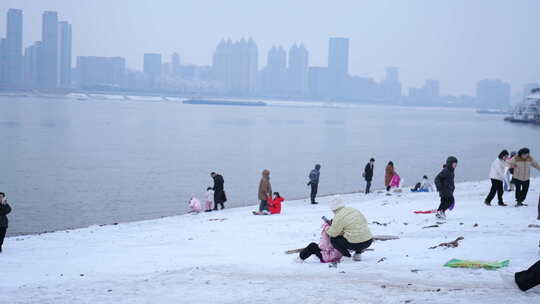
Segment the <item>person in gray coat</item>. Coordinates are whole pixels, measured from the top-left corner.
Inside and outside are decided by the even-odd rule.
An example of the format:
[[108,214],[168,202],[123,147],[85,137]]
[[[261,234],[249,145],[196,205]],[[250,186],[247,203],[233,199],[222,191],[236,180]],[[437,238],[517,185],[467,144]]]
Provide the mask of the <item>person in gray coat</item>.
[[311,200],[311,204],[319,204],[315,200],[318,190],[318,188],[320,173],[321,164],[316,164],[315,168],[310,172],[308,186],[311,186],[311,192],[310,196]]
[[11,208],[7,201],[5,193],[1,192],[0,193],[0,252],[2,252],[2,247],[7,230],[8,226],[8,221],[7,214],[11,213]]

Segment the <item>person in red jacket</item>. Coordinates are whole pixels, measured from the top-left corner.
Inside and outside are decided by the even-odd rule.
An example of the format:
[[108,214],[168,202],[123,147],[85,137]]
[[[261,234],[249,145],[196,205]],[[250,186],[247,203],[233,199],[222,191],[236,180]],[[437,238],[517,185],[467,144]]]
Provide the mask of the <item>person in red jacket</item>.
[[280,196],[279,192],[274,192],[274,199],[269,198],[268,203],[270,214],[280,214],[281,212],[281,205],[284,200],[285,199]]

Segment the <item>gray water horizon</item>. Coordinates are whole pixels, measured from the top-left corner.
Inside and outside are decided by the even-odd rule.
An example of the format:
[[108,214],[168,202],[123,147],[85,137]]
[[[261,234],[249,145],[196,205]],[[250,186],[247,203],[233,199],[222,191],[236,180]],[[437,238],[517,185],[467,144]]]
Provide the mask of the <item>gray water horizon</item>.
[[514,150],[529,146],[533,156],[540,158],[539,126],[507,123],[499,115],[481,115],[470,109],[454,109],[344,104],[334,103],[330,106],[322,106],[311,103],[275,103],[265,107],[244,107],[205,105],[185,105],[179,102],[96,100],[85,101],[37,98],[8,98],[0,97],[0,140],[3,152],[0,161],[0,191],[5,192],[13,207],[8,235],[30,234],[98,225],[151,219],[182,214],[187,211],[187,201],[192,194],[202,199],[207,187],[213,184],[210,174],[213,170],[223,175],[228,199],[226,208],[257,205],[257,188],[262,169],[270,169],[273,189],[287,199],[303,199],[309,195],[308,174],[316,163],[322,164],[319,195],[361,191],[366,185],[361,175],[365,165],[372,156],[376,159],[373,188],[383,188],[384,168],[388,161],[393,161],[397,172],[404,178],[406,185],[411,185],[427,174],[432,180],[450,154],[460,159],[456,174],[456,182],[488,179],[489,166],[502,149]]

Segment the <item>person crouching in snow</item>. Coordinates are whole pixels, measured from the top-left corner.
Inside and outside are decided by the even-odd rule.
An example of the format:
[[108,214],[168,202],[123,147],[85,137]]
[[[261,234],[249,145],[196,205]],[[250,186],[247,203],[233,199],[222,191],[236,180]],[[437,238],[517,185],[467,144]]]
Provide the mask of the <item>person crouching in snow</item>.
[[324,223],[322,229],[321,234],[321,238],[319,244],[312,242],[305,248],[299,253],[300,259],[305,260],[312,255],[316,255],[319,259],[321,263],[336,263],[340,262],[343,255],[338,250],[333,247],[331,243],[330,238],[326,231],[328,230],[330,226],[328,223]]
[[214,204],[214,191],[212,187],[208,187],[205,196],[206,196],[205,203],[205,212],[211,212]]
[[279,192],[274,192],[274,199],[269,198],[268,201],[268,209],[271,215],[272,214],[280,214],[281,212],[281,207],[282,203],[284,200],[285,199],[280,196]]
[[395,174],[394,165],[392,161],[390,161],[387,165],[385,169],[385,183],[386,191],[389,191],[391,188],[391,183],[392,179]]
[[189,201],[189,205],[188,205],[190,209],[188,213],[198,214],[198,213],[202,211],[200,200],[193,196],[192,196]]
[[434,189],[433,185],[426,175],[424,175],[422,179],[422,181],[417,183],[414,188],[411,189],[412,192],[432,192]]
[[330,226],[326,231],[330,238],[331,244],[336,249],[344,256],[351,257],[349,250],[355,251],[353,259],[356,261],[360,261],[362,251],[370,247],[373,241],[373,237],[367,223],[366,219],[362,213],[358,210],[350,207],[346,207],[341,197],[337,196],[331,201],[330,208],[336,216],[330,221]]
[[453,156],[448,157],[445,165],[442,171],[436,176],[435,180],[435,184],[440,197],[440,201],[441,201],[436,214],[437,218],[446,219],[445,211],[455,204],[455,202],[453,194],[455,189],[454,178],[454,172],[458,162],[457,158]]

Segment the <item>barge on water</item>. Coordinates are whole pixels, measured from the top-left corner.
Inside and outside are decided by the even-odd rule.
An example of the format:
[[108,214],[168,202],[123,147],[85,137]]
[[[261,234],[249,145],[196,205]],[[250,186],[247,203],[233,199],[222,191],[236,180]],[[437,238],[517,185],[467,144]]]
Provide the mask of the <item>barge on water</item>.
[[184,104],[203,105],[217,105],[238,106],[267,106],[267,103],[260,101],[243,101],[227,100],[205,99],[190,99],[183,101]]
[[525,123],[540,124],[540,88],[536,88],[531,90],[531,94],[525,97],[525,99],[523,102],[516,106],[511,116],[506,117],[505,120],[510,122]]

